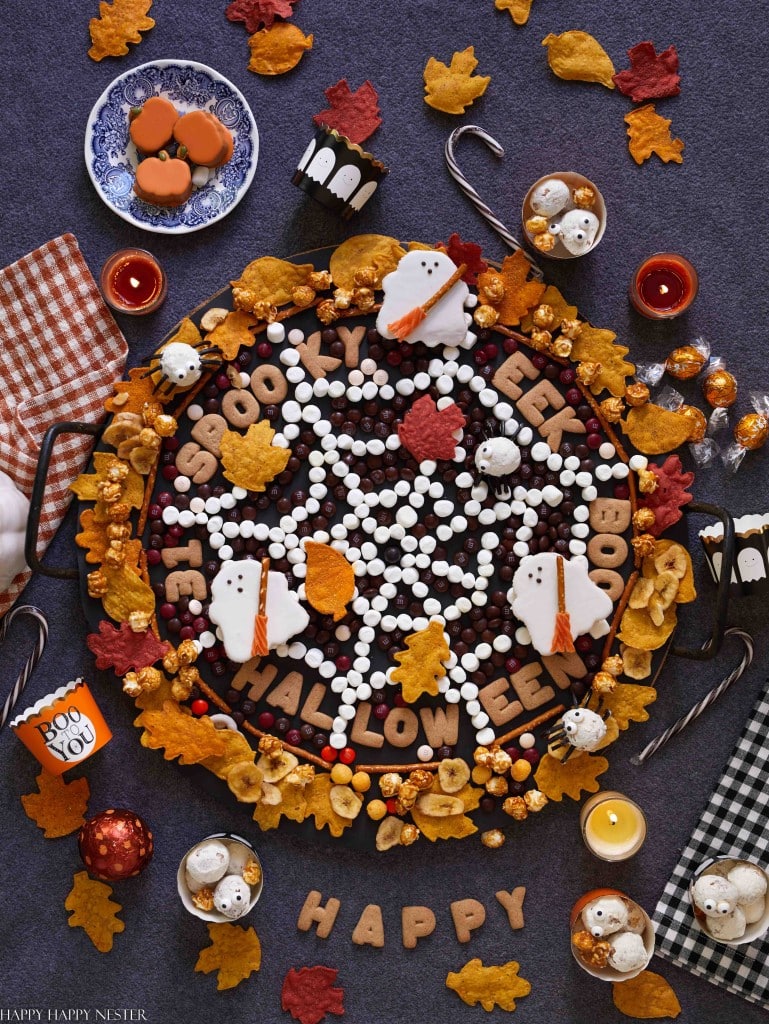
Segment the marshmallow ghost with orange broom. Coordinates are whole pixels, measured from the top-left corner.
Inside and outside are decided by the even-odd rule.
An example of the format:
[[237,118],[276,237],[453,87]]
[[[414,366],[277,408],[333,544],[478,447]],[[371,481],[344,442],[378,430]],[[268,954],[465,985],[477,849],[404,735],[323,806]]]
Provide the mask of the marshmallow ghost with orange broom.
[[461,279],[468,269],[464,264],[457,266],[446,253],[440,250],[413,250],[403,256],[394,270],[382,280],[384,298],[376,321],[377,329],[383,337],[411,343],[420,341],[429,347],[446,346],[469,348],[476,342],[476,336],[469,329],[473,317],[464,310],[470,295],[468,285]]

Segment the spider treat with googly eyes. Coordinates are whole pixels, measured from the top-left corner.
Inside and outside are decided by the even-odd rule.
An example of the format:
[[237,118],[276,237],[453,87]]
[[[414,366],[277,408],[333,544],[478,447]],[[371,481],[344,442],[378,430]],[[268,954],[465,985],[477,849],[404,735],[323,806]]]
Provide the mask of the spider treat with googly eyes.
[[676,601],[689,599],[688,555],[677,587],[656,592],[664,627],[655,626],[646,607],[623,611],[623,596],[634,568],[652,584],[665,567],[680,565],[668,543],[647,533],[639,555],[635,474],[649,460],[630,461],[600,407],[601,389],[580,384],[574,363],[553,353],[562,322],[571,342],[588,326],[556,291],[529,279],[523,255],[508,257],[500,270],[476,261],[468,270],[468,249],[403,247],[387,237],[367,234],[297,263],[266,257],[249,264],[239,279],[181,323],[148,364],[117,385],[104,446],[75,488],[85,505],[81,517],[92,647],[103,666],[128,675],[146,745],[180,753],[183,763],[204,763],[262,827],[320,831],[378,849],[514,826],[569,789],[573,761],[597,775],[605,769],[604,748],[626,719],[608,717],[633,678],[633,700],[653,700],[645,658],[675,618]]

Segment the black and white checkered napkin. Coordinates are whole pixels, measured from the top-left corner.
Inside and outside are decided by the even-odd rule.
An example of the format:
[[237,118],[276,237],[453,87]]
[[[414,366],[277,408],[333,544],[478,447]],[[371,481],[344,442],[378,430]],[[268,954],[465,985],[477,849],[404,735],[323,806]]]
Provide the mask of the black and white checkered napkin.
[[769,1008],[769,935],[749,945],[732,948],[722,946],[708,939],[695,923],[688,895],[688,887],[693,874],[706,859],[713,857],[747,858],[769,866],[769,694],[768,690],[758,700],[703,814],[666,887],[653,916],[656,933],[656,952],[682,967],[735,994]]

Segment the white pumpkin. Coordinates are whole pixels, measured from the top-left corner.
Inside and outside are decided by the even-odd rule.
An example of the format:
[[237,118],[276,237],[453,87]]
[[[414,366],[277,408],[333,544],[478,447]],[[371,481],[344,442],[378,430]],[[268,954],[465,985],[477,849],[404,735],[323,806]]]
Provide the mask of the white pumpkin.
[[29,513],[29,500],[16,486],[13,480],[0,470],[0,593],[4,592],[18,573],[27,567],[24,552],[26,527]]

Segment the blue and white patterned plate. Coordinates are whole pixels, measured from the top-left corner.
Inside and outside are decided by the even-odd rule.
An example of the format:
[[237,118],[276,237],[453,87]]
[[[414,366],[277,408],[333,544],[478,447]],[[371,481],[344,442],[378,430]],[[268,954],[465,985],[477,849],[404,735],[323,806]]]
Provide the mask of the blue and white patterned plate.
[[[93,107],[86,126],[85,159],[89,175],[100,197],[120,217],[145,230],[161,233],[182,234],[202,229],[226,216],[239,202],[251,184],[258,159],[258,131],[252,112],[240,91],[215,70],[197,62],[164,60],[144,64],[121,75],[104,92]],[[129,136],[129,111],[153,96],[164,96],[182,113],[197,109],[211,110],[233,134],[234,152],[230,161],[215,170],[205,186],[194,191],[186,203],[178,207],[159,207],[140,200],[133,191],[134,174],[140,158]]]

